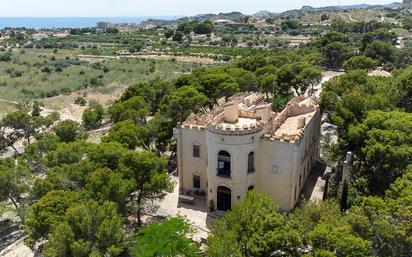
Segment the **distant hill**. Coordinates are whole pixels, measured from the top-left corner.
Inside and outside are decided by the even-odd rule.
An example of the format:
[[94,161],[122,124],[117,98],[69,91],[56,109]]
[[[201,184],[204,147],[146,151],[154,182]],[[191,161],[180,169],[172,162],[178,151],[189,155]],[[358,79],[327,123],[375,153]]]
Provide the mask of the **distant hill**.
[[403,6],[406,8],[412,8],[412,0],[403,0]]
[[[320,7],[316,8],[309,6],[304,6],[300,9],[303,11],[312,11],[316,12],[321,11],[329,11],[340,10],[359,9],[375,9],[392,8],[396,8],[402,6],[402,3],[397,2],[393,2],[393,3],[382,5],[359,4],[353,5],[336,6],[332,6]],[[412,1],[410,0],[403,0],[406,1]]]
[[211,14],[200,14],[195,16],[189,17],[185,17],[177,20],[178,24],[179,22],[190,21],[195,21],[214,20],[223,19],[236,20],[240,20],[248,16],[239,12],[234,11],[234,12],[227,13]]
[[[399,8],[403,6],[403,4],[401,3],[395,2],[390,4],[382,5],[378,5],[360,4],[354,5],[336,6],[316,7],[308,6],[304,6],[300,9],[290,10],[280,13],[279,16],[285,18],[291,18],[293,19],[298,18],[304,15],[314,13],[328,11],[340,11],[356,9],[377,9],[392,8],[390,9]],[[412,0],[403,0],[406,1],[412,1]]]
[[[265,10],[260,11],[252,15],[252,17],[261,18],[273,17],[278,16],[278,17],[294,19],[301,17],[307,14],[328,11],[338,11],[356,9],[368,9],[399,8],[403,7],[406,5],[412,4],[412,0],[403,0],[403,3],[397,2],[392,3],[384,5],[375,5],[363,4],[340,6],[332,6],[320,7],[304,6],[300,9],[290,10],[280,13],[276,13]],[[226,19],[230,20],[237,21],[241,20],[251,15],[246,15],[240,12],[234,11],[234,12],[214,14],[201,14],[193,16],[180,18],[176,20],[156,20],[152,19],[142,23],[145,24],[153,24],[162,25],[174,23],[179,23],[187,21],[198,21],[211,20]]]
[[261,10],[263,11],[260,11],[252,15],[254,17],[261,18],[265,18],[272,17],[277,15],[277,13],[273,13],[269,11],[265,10]]

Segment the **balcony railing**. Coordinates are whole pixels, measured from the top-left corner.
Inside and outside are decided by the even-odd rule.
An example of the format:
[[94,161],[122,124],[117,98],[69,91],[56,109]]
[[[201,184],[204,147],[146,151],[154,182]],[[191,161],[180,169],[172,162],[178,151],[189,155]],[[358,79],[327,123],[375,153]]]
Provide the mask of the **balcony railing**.
[[217,176],[225,178],[231,178],[231,171],[227,169],[221,168],[220,170],[218,167],[217,172]]

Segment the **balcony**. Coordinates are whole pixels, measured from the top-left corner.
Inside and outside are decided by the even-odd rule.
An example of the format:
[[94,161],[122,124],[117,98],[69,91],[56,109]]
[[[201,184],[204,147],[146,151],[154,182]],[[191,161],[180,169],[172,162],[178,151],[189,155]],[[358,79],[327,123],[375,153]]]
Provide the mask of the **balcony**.
[[230,180],[231,176],[231,171],[228,169],[224,168],[220,168],[220,170],[218,167],[217,172],[217,176],[220,177],[225,178],[229,178]]

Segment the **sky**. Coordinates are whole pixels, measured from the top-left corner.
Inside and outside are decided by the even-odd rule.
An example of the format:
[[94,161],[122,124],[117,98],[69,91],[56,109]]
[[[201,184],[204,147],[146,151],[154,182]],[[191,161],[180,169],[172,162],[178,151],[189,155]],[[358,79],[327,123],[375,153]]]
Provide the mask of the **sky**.
[[3,0],[0,10],[0,19],[3,17],[111,17],[124,16],[128,17],[149,16],[184,16],[209,13],[214,13],[235,11],[239,11],[246,14],[252,14],[261,10],[267,10],[273,12],[279,12],[292,9],[298,9],[305,5],[309,5],[315,7],[337,5],[346,5],[366,3],[371,4],[385,4],[393,2],[395,0],[308,0]]

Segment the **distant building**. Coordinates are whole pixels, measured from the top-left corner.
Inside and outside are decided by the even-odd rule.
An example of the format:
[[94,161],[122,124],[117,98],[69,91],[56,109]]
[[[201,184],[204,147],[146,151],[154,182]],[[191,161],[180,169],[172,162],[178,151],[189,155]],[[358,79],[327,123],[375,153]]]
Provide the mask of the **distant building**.
[[71,34],[67,31],[62,31],[64,32],[58,32],[54,33],[54,35],[52,36],[59,38],[63,38],[68,36]]
[[42,39],[48,38],[49,36],[47,34],[43,33],[36,33],[38,34],[33,34],[31,37],[32,39],[38,41]]
[[273,112],[271,104],[265,102],[265,97],[258,93],[249,93],[234,96],[225,104],[204,114],[190,116],[187,120],[180,124],[176,130],[178,167],[180,194],[186,194],[196,192],[205,196],[209,205],[213,202],[216,210],[223,211],[231,209],[233,204],[241,200],[243,195],[249,190],[255,188],[271,196],[280,206],[281,210],[288,211],[295,206],[306,179],[312,167],[319,158],[319,146],[321,115],[317,100],[313,98],[300,96],[294,97],[280,113]]
[[228,19],[218,19],[213,21],[214,25],[218,25],[216,26],[221,25],[230,24],[234,22]]
[[97,29],[106,29],[114,27],[112,26],[114,25],[110,22],[97,22]]

